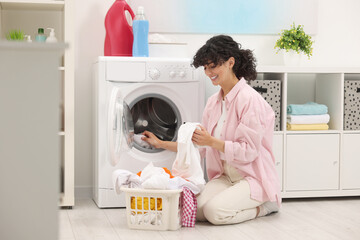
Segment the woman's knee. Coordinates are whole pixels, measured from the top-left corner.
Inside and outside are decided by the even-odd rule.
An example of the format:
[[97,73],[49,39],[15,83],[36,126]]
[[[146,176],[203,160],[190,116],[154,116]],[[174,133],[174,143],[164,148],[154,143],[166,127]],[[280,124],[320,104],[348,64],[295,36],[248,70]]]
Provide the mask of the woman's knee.
[[214,201],[208,201],[203,207],[203,215],[206,220],[215,225],[216,225],[226,224],[228,217],[226,216],[230,213],[224,213],[222,206],[218,206],[220,205],[216,202]]

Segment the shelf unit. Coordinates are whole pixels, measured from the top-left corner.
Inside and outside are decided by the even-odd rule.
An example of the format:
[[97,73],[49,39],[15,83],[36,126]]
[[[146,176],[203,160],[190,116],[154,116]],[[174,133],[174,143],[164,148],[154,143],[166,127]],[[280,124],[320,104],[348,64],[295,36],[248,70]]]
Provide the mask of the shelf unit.
[[[360,68],[338,67],[297,67],[275,66],[258,66],[258,80],[281,80],[282,90],[281,102],[280,131],[275,131],[273,148],[276,161],[276,166],[281,182],[282,198],[312,197],[347,196],[360,196],[360,175],[358,171],[360,167],[360,160],[357,153],[360,140],[360,130],[344,130],[344,80],[360,80]],[[286,129],[286,108],[288,104],[302,104],[310,101],[327,105],[330,117],[329,130],[307,131],[291,131]]]
[[0,0],[0,40],[6,40],[6,33],[10,30],[23,30],[26,35],[30,35],[34,42],[38,27],[44,28],[47,36],[49,32],[46,28],[50,27],[55,29],[55,35],[59,42],[66,42],[69,46],[62,57],[59,69],[61,76],[61,101],[59,105],[61,120],[59,135],[61,146],[61,180],[59,205],[63,207],[70,207],[74,206],[74,41],[74,9],[75,1],[69,0]]

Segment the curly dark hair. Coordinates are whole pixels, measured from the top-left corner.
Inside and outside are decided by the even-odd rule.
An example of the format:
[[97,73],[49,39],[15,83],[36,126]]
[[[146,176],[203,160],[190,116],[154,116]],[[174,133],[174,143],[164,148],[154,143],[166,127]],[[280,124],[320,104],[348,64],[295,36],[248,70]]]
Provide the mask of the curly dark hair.
[[193,58],[192,66],[196,68],[206,65],[210,64],[214,64],[216,66],[222,65],[225,62],[231,57],[234,57],[235,61],[233,71],[238,79],[244,78],[248,81],[255,80],[257,76],[256,67],[256,60],[254,56],[252,51],[247,49],[242,49],[240,44],[234,41],[230,36],[224,35],[219,35],[211,38],[199,49]]

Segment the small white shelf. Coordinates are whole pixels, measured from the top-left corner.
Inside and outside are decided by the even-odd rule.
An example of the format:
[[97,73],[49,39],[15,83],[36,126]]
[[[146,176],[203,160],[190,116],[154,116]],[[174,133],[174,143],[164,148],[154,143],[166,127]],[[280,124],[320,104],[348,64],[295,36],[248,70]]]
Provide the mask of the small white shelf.
[[341,131],[339,130],[314,130],[310,131],[302,130],[287,130],[285,131],[287,135],[304,134],[328,134],[341,133]]
[[263,65],[257,67],[257,72],[262,73],[360,73],[360,67],[356,66],[352,67],[345,67],[323,66],[312,67],[306,66],[291,66]]
[[[360,137],[360,130],[344,130],[344,80],[360,80],[360,67],[342,67],[322,66],[316,67],[298,66],[294,67],[286,66],[257,66],[258,78],[262,80],[281,80],[281,106],[280,121],[281,131],[275,131],[273,149],[276,165],[282,188],[282,197],[286,198],[301,197],[356,196],[360,196],[359,176],[356,171],[359,167],[359,162],[355,153]],[[316,102],[327,106],[330,117],[329,130],[287,130],[287,111],[286,107],[290,104],[303,104],[307,102]]]
[[2,1],[0,0],[0,9],[5,10],[55,10],[62,11],[64,8],[64,1],[43,1],[39,0],[37,1],[33,1],[19,0],[21,1],[13,0],[8,0]]
[[343,133],[346,134],[360,134],[360,130],[344,130]]
[[[5,39],[8,32],[14,29],[22,30],[25,34],[30,35],[33,42],[20,44],[10,43],[4,41],[3,45],[10,49],[14,45],[18,51],[24,51],[25,48],[32,49],[45,49],[42,51],[55,51],[57,45],[67,46],[67,49],[59,59],[58,71],[57,72],[60,76],[58,85],[61,89],[59,107],[57,110],[60,114],[61,120],[57,135],[61,142],[61,173],[63,174],[62,187],[63,191],[59,206],[74,206],[74,158],[75,154],[74,143],[74,127],[74,103],[75,99],[74,62],[74,43],[75,35],[74,22],[75,0],[0,0],[0,41]],[[58,42],[57,44],[47,44],[35,42],[35,37],[39,28],[44,28],[48,35],[48,27],[54,28]]]

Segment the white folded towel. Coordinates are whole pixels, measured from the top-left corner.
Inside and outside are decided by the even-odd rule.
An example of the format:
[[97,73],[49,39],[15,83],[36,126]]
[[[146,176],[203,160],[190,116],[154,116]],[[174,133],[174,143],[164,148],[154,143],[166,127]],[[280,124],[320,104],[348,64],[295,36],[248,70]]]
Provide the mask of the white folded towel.
[[206,183],[204,178],[204,174],[201,165],[201,160],[199,150],[195,146],[192,140],[192,136],[194,131],[198,127],[199,123],[194,123],[188,122],[180,126],[178,133],[178,137],[177,144],[178,142],[177,151],[177,155],[172,167],[172,174],[175,176],[179,176],[190,181],[196,185],[200,187]]
[[327,124],[328,123],[330,119],[330,115],[329,114],[313,115],[289,115],[291,114],[287,115],[287,122],[291,124],[319,124],[323,123]]

